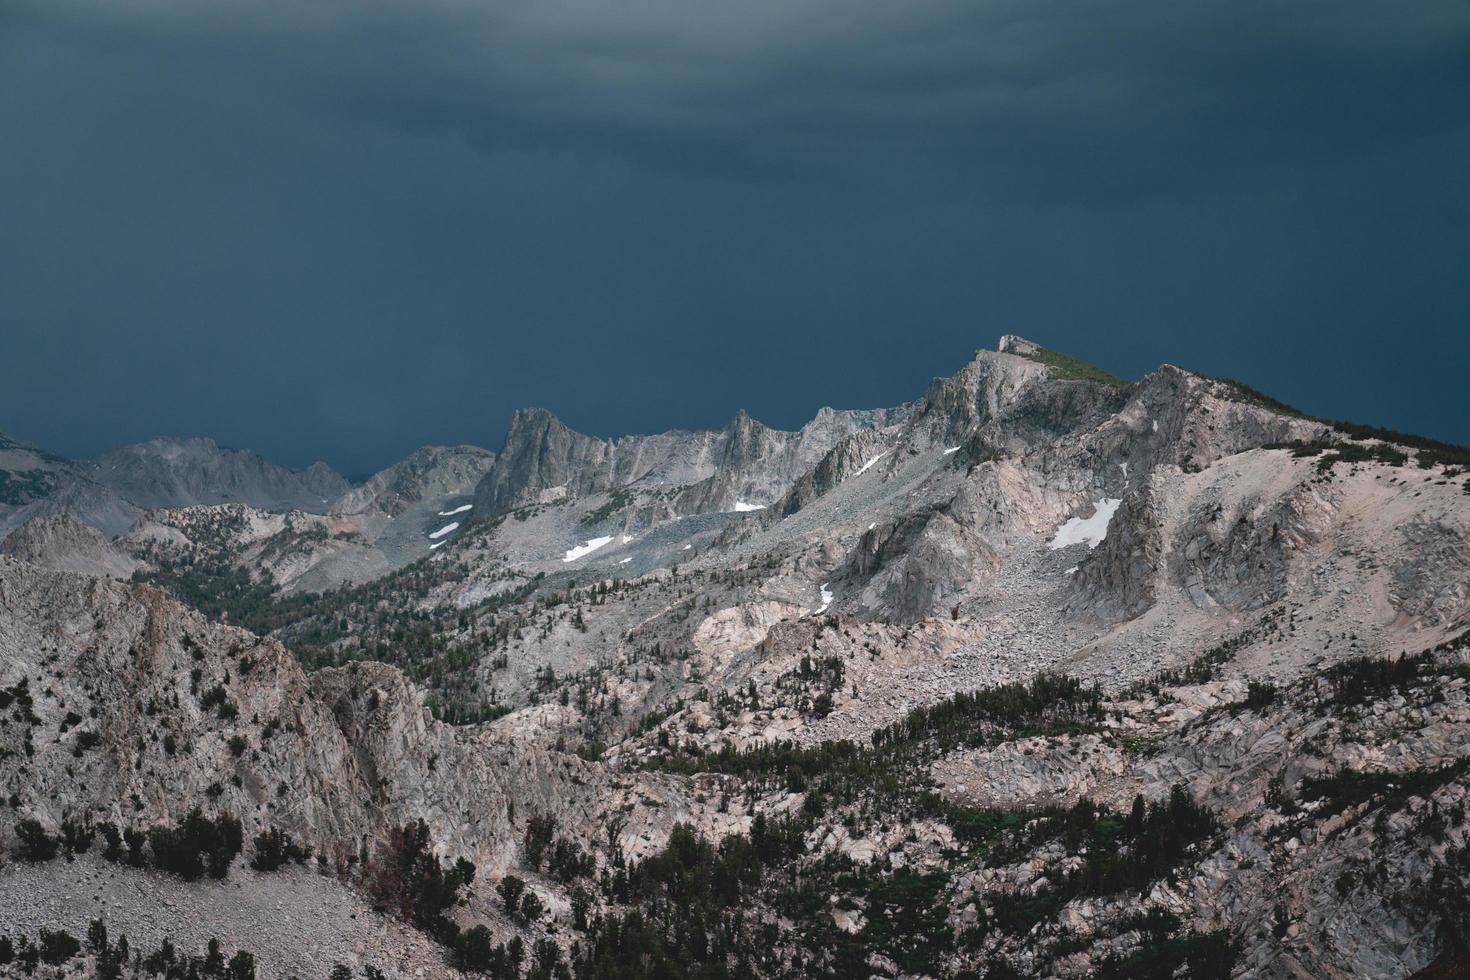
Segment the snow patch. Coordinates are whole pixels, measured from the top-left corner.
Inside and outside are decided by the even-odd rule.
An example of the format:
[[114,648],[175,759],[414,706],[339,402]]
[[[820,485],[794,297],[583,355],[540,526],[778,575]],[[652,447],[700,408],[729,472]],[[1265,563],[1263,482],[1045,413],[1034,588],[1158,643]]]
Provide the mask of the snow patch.
[[887,454],[887,450],[885,450],[865,462],[861,468],[854,473],[855,477],[865,472],[884,456]]
[[963,447],[959,446],[954,446],[956,447],[951,447],[944,450],[943,455],[946,456],[950,455],[958,451]]
[[1073,566],[1065,570],[1064,574],[1069,576],[1074,574],[1078,569],[1079,566]]
[[617,564],[621,565],[626,564],[632,561],[634,557],[630,556],[620,560]]
[[1119,464],[1122,471],[1123,477],[1126,482],[1128,475],[1128,464],[1126,461]]
[[430,550],[433,550],[448,542],[444,541],[440,541],[430,544]]
[[563,562],[571,562],[577,560],[599,549],[612,542],[613,536],[605,536],[591,539],[580,545],[566,551]]
[[1152,431],[1156,433],[1159,429],[1157,419],[1151,420],[1152,424]]
[[624,534],[621,538],[620,543],[625,545],[633,541],[633,537]]
[[1087,518],[1073,517],[1060,526],[1048,545],[1049,549],[1056,550],[1085,542],[1089,548],[1095,548],[1104,540],[1111,519],[1121,502],[1118,498],[1104,498],[1094,502],[1094,514]]
[[685,544],[681,550],[684,551],[690,550],[692,548],[692,544]]
[[818,614],[825,612],[830,605],[834,598],[832,593],[828,587],[829,583],[822,583],[820,587],[820,605],[814,612]]
[[763,505],[736,500],[734,506],[734,512],[746,512],[757,511],[765,509],[765,505]]
[[473,503],[463,505],[451,510],[438,512],[438,516],[451,516],[466,512],[473,508]]
[[440,538],[454,531],[460,526],[459,522],[451,522],[438,530],[431,533],[427,536],[431,539],[435,539]]

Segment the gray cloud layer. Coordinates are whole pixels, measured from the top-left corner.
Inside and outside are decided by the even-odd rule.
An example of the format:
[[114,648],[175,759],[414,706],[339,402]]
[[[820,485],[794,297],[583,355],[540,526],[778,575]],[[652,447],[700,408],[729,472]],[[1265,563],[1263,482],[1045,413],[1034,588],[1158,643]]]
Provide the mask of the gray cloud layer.
[[740,174],[789,169],[819,176],[833,163],[878,169],[900,164],[961,167],[989,193],[1022,193],[1038,199],[1210,192],[1241,174],[1289,163],[1372,153],[1463,127],[1470,116],[1470,7],[1458,0],[1396,4],[1359,0],[1241,0],[1180,3],[1176,0],[988,0],[744,2],[549,0],[533,3],[492,0],[363,0],[101,3],[52,0],[12,13],[16,48],[66,44],[148,64],[154,72],[238,90],[216,93],[297,106],[317,119],[458,135],[478,147],[600,151],[673,171]]

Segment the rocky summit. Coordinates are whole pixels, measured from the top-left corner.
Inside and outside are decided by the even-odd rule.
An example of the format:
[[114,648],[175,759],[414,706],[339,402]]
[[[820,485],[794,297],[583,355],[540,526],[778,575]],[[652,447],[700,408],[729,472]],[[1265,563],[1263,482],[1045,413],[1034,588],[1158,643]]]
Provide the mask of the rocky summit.
[[1312,418],[1246,386],[1168,365],[1132,382],[1012,335],[900,406],[821,412],[795,432],[769,428],[742,412],[721,430],[595,438],[534,407],[514,413],[501,450],[428,446],[356,486],[320,464],[298,472],[204,439],[161,439],[76,461],[0,435],[0,977],[987,978],[1444,978],[1470,975],[1470,449],[1369,426]]

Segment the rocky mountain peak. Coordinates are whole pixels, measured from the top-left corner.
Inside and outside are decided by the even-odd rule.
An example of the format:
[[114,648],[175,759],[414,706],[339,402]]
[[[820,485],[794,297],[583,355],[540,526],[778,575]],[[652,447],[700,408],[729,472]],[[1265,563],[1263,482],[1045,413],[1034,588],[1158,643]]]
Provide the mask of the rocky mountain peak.
[[1061,415],[1084,416],[1117,400],[1105,384],[1086,382],[1087,392],[1064,391],[1049,382],[1061,382],[1057,371],[1034,356],[1042,349],[1028,341],[1009,336],[1002,339],[999,351],[977,350],[974,357],[953,376],[933,379],[913,420],[908,440],[915,445],[956,444],[973,437],[984,427],[990,428],[998,445],[1013,445],[1014,439],[1002,430],[1026,427],[1027,420],[1044,424],[1045,430],[1054,431]]
[[507,444],[527,438],[527,434],[538,432],[548,429],[566,430],[565,426],[555,414],[546,408],[535,406],[530,406],[513,410],[506,439]]
[[1007,334],[1000,337],[996,348],[997,352],[1029,357],[1038,354],[1042,349],[1039,345],[1020,336]]

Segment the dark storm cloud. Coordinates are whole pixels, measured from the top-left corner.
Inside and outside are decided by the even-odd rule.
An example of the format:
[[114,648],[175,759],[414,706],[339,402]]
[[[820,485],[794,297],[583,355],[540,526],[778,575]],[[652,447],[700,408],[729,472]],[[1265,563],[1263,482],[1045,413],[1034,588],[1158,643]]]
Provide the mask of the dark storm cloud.
[[1168,360],[1245,379],[1314,410],[1470,439],[1454,364],[1470,358],[1465,254],[1470,250],[1470,7],[1458,0],[1406,3],[1300,0],[953,0],[694,3],[687,0],[254,0],[51,0],[0,5],[0,427],[79,453],[159,432],[207,433],[302,462],[321,454],[349,470],[371,468],[423,441],[497,441],[511,407],[541,402],[599,433],[719,423],[741,405],[774,424],[796,425],[819,404],[895,403],[1001,332],[1021,332],[1132,374]]
[[323,116],[365,124],[454,133],[481,147],[598,150],[667,169],[759,176],[765,168],[819,175],[835,158],[848,165],[949,164],[978,172],[990,191],[1046,198],[1116,194],[1206,193],[1273,165],[1367,153],[1462,126],[1470,119],[1470,6],[1456,0],[1395,4],[1357,0],[1235,0],[1231,2],[966,0],[691,3],[686,0],[506,2],[502,0],[362,0],[102,3],[55,0],[22,10],[14,19],[102,49],[133,46],[140,55],[199,73],[229,74],[267,99],[299,102]]

